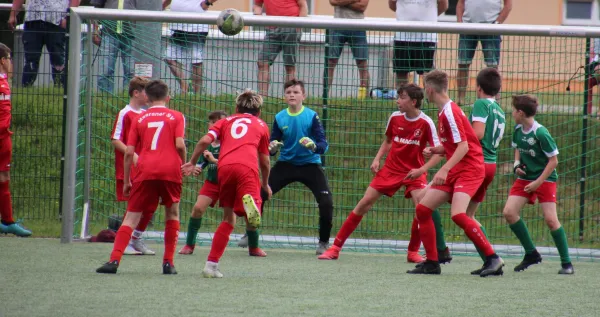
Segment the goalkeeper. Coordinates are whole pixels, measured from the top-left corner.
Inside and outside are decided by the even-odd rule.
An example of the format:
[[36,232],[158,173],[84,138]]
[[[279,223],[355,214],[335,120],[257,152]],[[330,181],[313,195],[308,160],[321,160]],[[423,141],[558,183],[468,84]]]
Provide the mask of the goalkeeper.
[[[318,114],[314,111],[301,104],[306,97],[303,81],[293,79],[284,84],[284,98],[288,108],[279,112],[275,117],[272,129],[269,147],[270,154],[275,155],[281,149],[280,157],[272,168],[268,182],[274,195],[289,184],[296,182],[301,182],[311,190],[318,204],[319,210],[319,241],[316,252],[318,256],[327,250],[332,226],[333,202],[327,179],[321,165],[320,155],[324,154],[328,149],[328,144]],[[245,248],[248,243],[248,237],[244,236],[238,245]],[[264,202],[268,199],[267,193],[260,193]],[[259,239],[255,236],[250,238]]]

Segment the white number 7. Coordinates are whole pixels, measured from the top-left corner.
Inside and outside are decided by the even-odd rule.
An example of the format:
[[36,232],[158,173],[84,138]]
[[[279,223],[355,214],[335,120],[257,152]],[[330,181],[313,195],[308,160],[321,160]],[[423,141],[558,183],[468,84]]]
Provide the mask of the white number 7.
[[151,146],[151,150],[156,150],[157,148],[157,144],[159,136],[164,125],[164,122],[162,121],[158,121],[160,122],[149,122],[148,124],[148,128],[157,128],[155,132],[153,137]]

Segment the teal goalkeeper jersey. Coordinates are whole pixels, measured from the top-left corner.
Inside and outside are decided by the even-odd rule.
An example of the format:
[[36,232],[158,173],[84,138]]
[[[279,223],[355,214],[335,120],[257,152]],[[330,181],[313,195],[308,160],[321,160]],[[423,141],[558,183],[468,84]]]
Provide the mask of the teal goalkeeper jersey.
[[[526,176],[519,176],[519,178],[532,181],[537,179],[543,172],[550,158],[559,154],[558,147],[547,129],[536,121],[534,123],[530,131],[524,131],[522,125],[516,125],[512,140],[512,147],[518,150],[520,154],[520,159],[521,163],[526,165]],[[556,182],[558,176],[555,169],[548,178],[547,181]]]
[[485,163],[497,163],[497,149],[501,141],[504,134],[506,124],[505,115],[503,111],[494,98],[483,98],[477,100],[474,105],[473,110],[469,118],[469,122],[480,122],[485,124],[485,130],[484,137],[480,141],[483,150],[484,160]]

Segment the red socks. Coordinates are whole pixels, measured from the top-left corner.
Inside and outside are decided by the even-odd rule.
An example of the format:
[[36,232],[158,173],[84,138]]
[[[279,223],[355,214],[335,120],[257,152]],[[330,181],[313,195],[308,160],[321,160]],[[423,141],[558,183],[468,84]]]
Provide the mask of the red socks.
[[353,212],[351,212],[343,224],[338,233],[334,241],[334,245],[340,248],[342,248],[344,244],[347,239],[357,227],[364,216],[357,215]]
[[421,241],[419,231],[419,224],[417,219],[416,216],[413,220],[411,228],[411,233],[410,240],[408,246],[408,251],[411,252],[418,252],[420,247]]
[[0,219],[5,223],[10,224],[14,223],[13,215],[12,210],[12,204],[10,191],[9,186],[9,181],[4,182],[0,182]]
[[465,213],[461,213],[452,217],[452,220],[460,227],[461,227],[470,240],[472,241],[477,248],[483,252],[485,256],[489,256],[495,253],[493,248],[481,230],[476,221],[468,217]]
[[[180,224],[179,220],[166,220],[165,230],[164,241],[165,248],[163,260],[163,264],[168,262],[172,265],[179,234]],[[142,221],[144,218],[142,216]],[[151,218],[150,216],[146,218]]]
[[224,221],[220,224],[215,233],[213,239],[210,252],[208,256],[207,260],[211,262],[218,263],[224,252],[228,243],[230,236],[234,229],[232,225]]
[[122,224],[117,232],[112,252],[110,256],[110,262],[116,261],[120,262],[124,251],[130,241],[133,230],[131,227],[123,225]]
[[140,221],[134,231],[132,239],[139,239],[143,233],[146,229],[151,220],[154,213],[149,213],[143,212]]
[[427,260],[438,261],[438,254],[436,244],[436,233],[434,223],[432,217],[433,210],[430,209],[424,205],[418,204],[416,208],[416,216],[418,220],[418,226],[420,237],[423,243],[426,252],[426,256]]

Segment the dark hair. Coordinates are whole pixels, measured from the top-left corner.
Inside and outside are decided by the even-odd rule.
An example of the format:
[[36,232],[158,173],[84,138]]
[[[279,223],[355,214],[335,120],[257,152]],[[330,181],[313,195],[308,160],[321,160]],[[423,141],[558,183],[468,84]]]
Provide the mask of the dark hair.
[[263,102],[263,98],[256,92],[250,89],[246,89],[246,90],[238,95],[236,99],[236,113],[246,113],[251,114],[257,116],[260,114]]
[[302,93],[305,93],[305,86],[303,81],[295,79],[292,79],[284,83],[284,92],[287,88],[295,86],[300,86]]
[[149,102],[164,100],[166,99],[169,93],[169,89],[166,83],[161,80],[153,80],[146,84],[145,91]]
[[6,45],[2,43],[0,43],[0,58],[6,57],[10,57],[11,55],[11,49]]
[[446,92],[448,89],[448,75],[444,71],[438,70],[434,70],[425,75],[424,80],[424,85],[429,86],[439,93]]
[[414,84],[410,83],[411,84],[401,84],[398,89],[397,92],[399,97],[402,93],[406,93],[409,98],[416,101],[415,107],[418,109],[421,107],[424,96],[423,89],[420,87]]
[[498,70],[494,68],[489,67],[481,70],[478,74],[476,80],[477,85],[479,86],[486,95],[493,96],[497,95],[500,90],[502,86],[502,79],[500,74]]
[[138,76],[135,76],[130,80],[129,85],[129,96],[132,97],[135,91],[143,91],[148,83],[150,81],[146,78]]
[[229,115],[223,110],[215,110],[217,111],[210,112],[208,116],[208,120],[211,121],[217,121],[224,117],[226,117]]
[[516,95],[512,97],[512,104],[515,109],[519,110],[524,112],[527,117],[533,117],[537,112],[538,102],[537,98],[533,95]]

